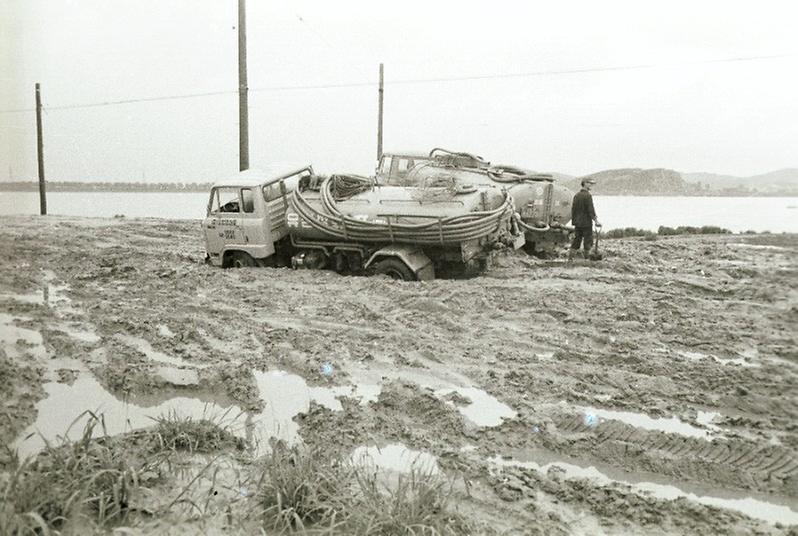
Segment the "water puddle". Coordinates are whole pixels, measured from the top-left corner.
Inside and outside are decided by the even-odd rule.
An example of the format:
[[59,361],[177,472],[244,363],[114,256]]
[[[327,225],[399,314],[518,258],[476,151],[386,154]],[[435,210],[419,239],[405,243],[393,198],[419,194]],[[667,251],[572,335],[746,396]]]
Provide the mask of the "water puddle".
[[746,359],[745,356],[737,358],[723,358],[712,355],[708,355],[700,352],[686,351],[678,351],[677,354],[692,361],[696,361],[706,359],[711,359],[721,364],[728,365],[737,365],[749,368],[756,368],[760,366],[758,363],[753,363]]
[[158,327],[158,334],[163,337],[169,338],[173,338],[175,335],[167,325],[163,324],[159,324]]
[[0,313],[0,343],[7,355],[11,358],[20,358],[25,352],[29,353],[38,359],[45,359],[47,354],[41,334],[35,330],[19,327],[13,324],[16,320],[23,321],[30,320],[30,318],[10,315],[5,313]]
[[[307,412],[312,400],[333,411],[341,410],[340,395],[358,398],[362,404],[375,400],[379,393],[379,386],[365,385],[325,387],[309,387],[302,377],[282,371],[253,372],[260,396],[266,405],[260,413],[245,412],[235,404],[223,402],[197,394],[184,396],[179,388],[170,398],[147,402],[145,397],[128,400],[119,399],[107,391],[78,360],[53,359],[53,369],[66,368],[75,372],[75,380],[70,384],[53,381],[43,385],[47,396],[35,405],[38,413],[36,422],[27,428],[13,444],[23,458],[36,453],[44,447],[46,441],[52,442],[61,436],[73,440],[82,436],[83,429],[90,416],[83,413],[90,411],[103,416],[107,433],[113,435],[155,425],[153,418],[171,413],[195,419],[209,418],[227,428],[238,437],[245,438],[257,455],[262,455],[268,448],[268,440],[273,437],[293,444],[299,441],[298,426],[293,420],[298,414]],[[176,386],[196,386],[199,382],[196,370],[160,367],[157,372]]]
[[721,413],[714,411],[698,411],[697,413],[696,422],[701,425],[702,425],[711,431],[717,433],[721,432],[721,428],[716,425],[712,424],[715,419],[721,417]]
[[601,409],[588,407],[582,408],[585,417],[585,423],[589,425],[596,425],[600,423],[600,419],[617,420],[642,429],[676,434],[684,436],[705,439],[710,439],[712,432],[705,429],[698,428],[682,421],[676,417],[664,418],[654,418],[642,413]]
[[788,251],[788,248],[772,245],[759,244],[741,243],[729,243],[728,246],[735,248],[747,249],[762,250],[776,251],[780,252],[784,251]]
[[361,446],[356,448],[351,455],[351,459],[354,464],[374,470],[390,471],[400,473],[408,473],[412,471],[423,474],[439,474],[441,471],[435,456],[427,453],[409,449],[403,444],[390,444],[383,447],[373,446],[369,447]]
[[[450,370],[426,369],[418,369],[411,367],[398,368],[377,362],[370,362],[366,365],[357,363],[351,364],[347,370],[351,376],[366,384],[381,384],[387,381],[398,380],[415,383],[422,388],[433,390],[434,395],[458,410],[465,418],[477,426],[491,427],[500,425],[504,419],[514,418],[517,414],[514,410],[484,390],[473,386],[469,378]],[[455,398],[462,397],[468,401],[446,400],[456,393]]]
[[553,461],[540,463],[533,461],[507,460],[497,456],[487,460],[497,466],[513,466],[533,469],[543,474],[558,472],[566,479],[589,479],[601,486],[616,484],[629,485],[633,491],[642,495],[649,495],[657,499],[668,500],[683,498],[702,504],[737,511],[750,517],[772,523],[793,524],[798,523],[798,513],[785,504],[779,504],[738,493],[722,491],[725,497],[710,495],[699,491],[695,493],[670,484],[645,481],[637,481],[633,478],[612,478],[605,472],[593,466],[586,467],[560,461]]
[[[182,417],[218,419],[222,426],[242,412],[239,407],[231,406],[226,408],[189,397],[174,397],[153,407],[142,407],[127,403],[115,397],[103,388],[90,373],[81,373],[71,385],[54,382],[45,384],[46,397],[36,404],[38,414],[35,423],[24,430],[11,447],[18,449],[20,457],[24,458],[39,452],[47,442],[53,442],[62,437],[72,440],[82,437],[85,424],[91,417],[84,412],[91,411],[98,415],[102,415],[107,433],[114,435],[154,425],[153,418],[173,411]],[[101,429],[95,432],[101,434]]]
[[62,324],[58,324],[54,329],[63,333],[76,340],[92,344],[100,341],[101,338],[92,330],[77,328]]
[[6,293],[0,294],[0,299],[9,299],[16,302],[53,307],[59,307],[71,305],[71,299],[63,293],[69,289],[69,285],[63,284],[54,284],[56,277],[54,272],[50,270],[44,270],[43,275],[42,288],[32,292],[23,294],[17,293]]
[[447,399],[446,403],[457,408],[462,415],[477,426],[492,427],[500,425],[505,418],[512,419],[518,414],[508,406],[483,390],[473,387],[457,387],[435,391],[436,396],[443,398],[455,393],[460,396],[468,399],[469,403],[463,405]]
[[154,349],[148,341],[142,338],[124,334],[118,334],[117,338],[129,346],[145,354],[148,358],[158,362],[180,367],[188,367],[200,369],[208,367],[210,365],[189,362],[181,358],[174,357]]
[[155,373],[162,379],[171,385],[183,387],[195,386],[199,386],[199,375],[195,369],[190,369],[162,366],[161,366],[156,369]]

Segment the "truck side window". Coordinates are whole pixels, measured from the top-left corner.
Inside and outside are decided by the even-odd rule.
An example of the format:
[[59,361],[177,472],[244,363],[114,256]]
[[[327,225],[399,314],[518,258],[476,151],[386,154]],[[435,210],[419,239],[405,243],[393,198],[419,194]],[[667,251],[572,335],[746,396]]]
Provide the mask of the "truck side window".
[[239,213],[239,188],[233,188],[225,187],[223,188],[217,188],[212,195],[213,195],[211,208],[211,214],[222,213]]
[[241,194],[243,209],[243,213],[254,213],[254,204],[253,193],[251,189],[247,188],[241,188]]
[[380,174],[386,176],[386,177],[390,174],[391,162],[391,157],[385,156],[384,155],[381,162],[380,173]]

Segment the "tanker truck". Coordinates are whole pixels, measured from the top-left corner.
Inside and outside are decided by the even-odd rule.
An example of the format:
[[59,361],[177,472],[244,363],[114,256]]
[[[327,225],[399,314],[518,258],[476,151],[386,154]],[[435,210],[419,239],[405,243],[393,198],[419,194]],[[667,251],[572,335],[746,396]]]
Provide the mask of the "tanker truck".
[[566,187],[556,184],[552,176],[513,166],[495,165],[476,155],[437,148],[427,154],[409,153],[384,153],[378,163],[375,176],[378,184],[422,187],[431,185],[462,184],[480,186],[491,186],[505,189],[513,199],[520,216],[518,223],[525,233],[525,251],[541,257],[549,255],[568,242],[568,236],[572,229],[566,225],[571,217],[570,210],[573,193]]
[[318,176],[310,165],[285,171],[265,173],[249,170],[212,186],[203,227],[208,263],[223,267],[268,266],[290,266],[296,269],[329,269],[348,274],[384,274],[400,280],[429,280],[440,274],[474,272],[484,268],[492,250],[503,247],[522,248],[525,236],[518,228],[512,198],[505,192],[496,188],[461,184],[455,188],[380,186],[371,178],[348,175]]

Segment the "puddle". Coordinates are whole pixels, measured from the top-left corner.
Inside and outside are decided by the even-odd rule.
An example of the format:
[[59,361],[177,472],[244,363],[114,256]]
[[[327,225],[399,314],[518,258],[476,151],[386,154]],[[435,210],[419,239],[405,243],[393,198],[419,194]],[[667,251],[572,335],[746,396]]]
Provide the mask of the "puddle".
[[[126,403],[115,397],[103,388],[97,380],[89,373],[81,373],[71,385],[53,382],[43,385],[47,396],[36,405],[38,414],[36,422],[24,430],[11,447],[18,449],[21,458],[25,458],[41,450],[45,445],[45,440],[53,442],[59,437],[65,437],[72,440],[82,437],[84,427],[90,416],[81,414],[88,410],[103,415],[106,431],[110,436],[154,425],[152,418],[173,411],[182,416],[188,416],[198,419],[205,417],[218,419],[225,425],[242,412],[237,406],[223,407],[194,398],[184,397],[172,398],[156,406],[146,408]],[[102,429],[95,432],[101,435]]]
[[585,467],[560,461],[553,461],[543,464],[531,461],[508,460],[497,456],[487,461],[499,466],[515,466],[533,469],[546,475],[551,471],[560,471],[565,479],[589,479],[601,486],[607,486],[616,483],[630,486],[634,492],[664,500],[673,500],[679,498],[684,498],[701,504],[733,510],[744,514],[750,517],[772,523],[793,524],[798,523],[798,513],[786,505],[762,500],[739,493],[723,492],[728,497],[723,497],[691,492],[670,484],[633,480],[635,479],[612,478],[594,466]]
[[175,335],[166,324],[159,324],[158,327],[158,334],[163,337],[169,338],[173,338]]
[[679,434],[683,436],[707,439],[711,439],[712,433],[705,429],[698,428],[682,421],[676,417],[664,418],[653,418],[641,413],[622,411],[608,410],[589,407],[586,407],[581,410],[584,414],[586,424],[599,424],[601,419],[606,419],[617,420],[636,427],[648,430]]
[[53,284],[56,278],[55,273],[50,270],[43,270],[42,288],[33,292],[24,294],[14,293],[6,293],[0,294],[0,299],[8,299],[23,303],[38,305],[43,305],[52,307],[67,306],[71,303],[71,299],[63,293],[69,289],[69,285],[63,284]]
[[436,397],[443,398],[455,393],[469,399],[469,404],[460,405],[447,400],[446,403],[457,409],[464,417],[477,426],[489,427],[501,425],[504,418],[514,418],[517,414],[514,410],[480,388],[472,386],[469,378],[450,370],[422,369],[407,367],[397,368],[392,365],[371,362],[367,365],[348,363],[347,371],[351,376],[366,384],[380,384],[394,380],[400,380],[415,383],[421,388],[432,389]]
[[[338,396],[352,396],[364,403],[375,400],[379,393],[379,386],[368,385],[325,387],[309,387],[302,377],[282,371],[253,371],[260,396],[266,404],[261,413],[247,413],[233,403],[224,403],[193,393],[194,396],[183,396],[179,389],[169,399],[154,401],[145,406],[147,399],[121,400],[105,390],[92,374],[77,360],[53,359],[51,363],[52,369],[67,368],[76,371],[76,379],[71,385],[53,381],[43,385],[47,396],[35,405],[38,413],[36,422],[25,430],[13,444],[23,458],[34,454],[43,448],[46,440],[51,442],[60,437],[75,439],[81,437],[88,415],[81,415],[87,410],[103,416],[108,434],[113,435],[154,425],[153,418],[173,412],[182,417],[215,419],[238,437],[245,438],[253,448],[255,455],[262,455],[268,448],[268,439],[272,437],[294,444],[299,441],[298,426],[292,419],[299,414],[308,411],[311,400],[334,411],[342,410]],[[196,370],[160,367],[157,372],[175,385],[195,386],[199,382]]]
[[192,369],[183,369],[172,367],[161,366],[156,369],[156,374],[169,384],[182,387],[195,386],[199,386],[199,376],[196,370]]
[[711,411],[698,411],[697,413],[696,422],[704,426],[710,430],[714,432],[720,432],[721,428],[711,423],[716,419],[722,416],[719,412]]
[[435,395],[441,398],[456,392],[458,394],[470,400],[470,404],[462,405],[447,400],[446,403],[457,408],[460,413],[470,421],[478,426],[487,427],[499,426],[505,418],[512,419],[518,414],[508,406],[503,403],[483,390],[473,387],[458,387],[456,388],[436,390]]
[[189,362],[181,358],[174,357],[154,349],[148,341],[142,338],[124,334],[120,334],[116,337],[129,346],[141,352],[151,359],[155,361],[179,367],[188,367],[200,369],[208,367],[210,365]]
[[31,354],[38,359],[45,359],[47,354],[41,334],[35,330],[19,327],[13,324],[15,320],[23,321],[30,320],[28,317],[20,317],[11,315],[4,313],[0,313],[0,343],[8,356],[11,358],[19,358],[26,352]]
[[723,358],[712,355],[708,355],[700,352],[686,351],[678,351],[677,354],[690,360],[696,361],[704,359],[712,359],[720,364],[729,365],[737,365],[749,368],[756,368],[760,366],[759,364],[751,362],[745,358],[746,356],[735,358]]
[[759,250],[780,251],[788,251],[788,248],[772,245],[757,244],[741,243],[729,243],[728,246],[735,248],[750,249]]
[[61,324],[54,327],[55,330],[62,332],[73,338],[82,342],[93,343],[99,342],[101,338],[92,330],[80,329]]
[[369,447],[361,446],[356,448],[351,455],[351,460],[357,465],[370,468],[401,473],[419,472],[423,474],[437,474],[441,472],[436,457],[430,454],[410,449],[401,444],[390,444],[383,447],[373,446]]

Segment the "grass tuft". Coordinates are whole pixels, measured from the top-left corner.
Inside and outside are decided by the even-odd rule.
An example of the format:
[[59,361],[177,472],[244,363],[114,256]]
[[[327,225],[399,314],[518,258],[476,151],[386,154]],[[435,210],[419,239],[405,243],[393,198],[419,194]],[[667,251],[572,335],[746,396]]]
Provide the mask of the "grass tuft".
[[36,458],[22,461],[15,460],[15,466],[2,484],[0,507],[0,534],[13,535],[35,533],[46,534],[80,518],[103,527],[124,520],[128,512],[131,495],[140,485],[139,474],[150,469],[149,463],[140,463],[134,468],[122,443],[113,441],[106,437],[94,439],[94,429],[103,424],[101,418],[87,411],[89,417],[80,439],[73,442],[62,441],[59,445],[46,444],[45,448]]
[[186,451],[194,453],[208,453],[231,448],[242,451],[245,447],[245,440],[234,435],[228,427],[221,425],[224,417],[195,419],[191,417],[181,417],[173,410],[166,414],[155,418],[156,425],[152,431],[148,431],[147,435],[153,439],[150,450],[161,451],[165,450],[178,451]]
[[271,441],[272,452],[264,461],[264,472],[259,491],[260,501],[263,508],[265,528],[282,532],[305,529],[310,526],[323,526],[334,527],[344,514],[346,509],[348,490],[347,482],[351,472],[334,458],[326,455],[321,449],[305,450],[295,446],[289,448],[283,441]]
[[264,473],[259,488],[260,503],[263,508],[264,530],[282,533],[306,533],[340,535],[367,535],[376,534],[388,536],[433,535],[451,535],[469,533],[469,528],[463,517],[449,510],[449,500],[452,495],[452,483],[444,476],[414,469],[406,475],[400,475],[396,483],[387,483],[380,473],[344,463],[321,449],[310,450],[294,446],[289,448],[283,442],[272,442],[272,454],[265,459]]

